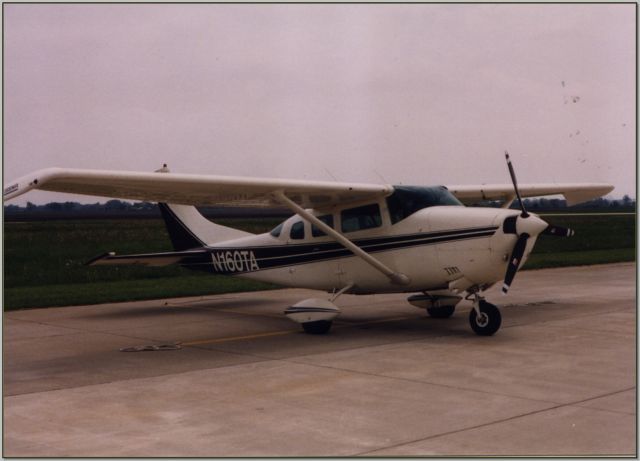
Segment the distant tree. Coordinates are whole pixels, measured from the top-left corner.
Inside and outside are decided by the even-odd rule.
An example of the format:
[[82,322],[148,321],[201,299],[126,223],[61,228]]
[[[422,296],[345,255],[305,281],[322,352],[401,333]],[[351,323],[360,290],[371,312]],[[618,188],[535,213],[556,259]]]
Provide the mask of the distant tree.
[[129,206],[129,204],[125,202],[118,200],[108,200],[104,206],[105,210],[121,210],[119,211],[126,210]]
[[61,204],[57,202],[51,202],[47,204],[46,203],[45,208],[46,208],[53,211],[58,211],[62,210],[62,204]]
[[554,209],[566,207],[566,202],[562,200],[558,199],[550,199],[549,202],[549,206]]

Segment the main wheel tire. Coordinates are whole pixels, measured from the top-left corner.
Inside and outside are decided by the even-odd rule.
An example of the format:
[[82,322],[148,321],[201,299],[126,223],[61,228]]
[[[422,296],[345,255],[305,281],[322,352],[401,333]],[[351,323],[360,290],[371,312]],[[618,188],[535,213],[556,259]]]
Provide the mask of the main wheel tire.
[[332,321],[322,320],[318,320],[320,321],[315,321],[302,323],[302,327],[306,333],[313,334],[326,334],[330,329],[332,325]]
[[501,314],[498,308],[494,305],[483,300],[484,301],[480,301],[479,309],[482,315],[478,316],[475,309],[470,310],[469,320],[472,330],[477,334],[483,336],[491,336],[501,327]]
[[427,308],[427,311],[430,317],[442,319],[451,317],[455,311],[455,306],[445,306],[443,307],[439,307]]

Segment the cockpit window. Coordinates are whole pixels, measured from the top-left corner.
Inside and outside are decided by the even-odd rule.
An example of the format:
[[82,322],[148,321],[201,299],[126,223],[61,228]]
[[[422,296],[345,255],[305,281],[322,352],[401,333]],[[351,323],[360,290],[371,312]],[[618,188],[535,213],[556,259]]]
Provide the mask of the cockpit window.
[[278,237],[279,237],[282,231],[284,223],[281,223],[277,226],[272,230],[271,229],[270,235],[277,238]]
[[304,239],[304,223],[301,221],[297,221],[291,226],[290,233],[290,238],[293,239]]
[[382,222],[379,204],[375,204],[367,205],[349,209],[346,209],[341,212],[342,232],[350,232],[367,229],[378,227],[382,226]]
[[433,206],[462,206],[462,203],[443,186],[428,187],[410,186],[394,186],[394,193],[386,199],[392,224],[394,224],[402,220],[421,209]]
[[[324,216],[319,216],[317,217],[318,219],[332,228],[334,227],[333,216],[334,215],[322,215]],[[325,236],[327,234],[313,224],[312,226],[312,236],[315,237]]]

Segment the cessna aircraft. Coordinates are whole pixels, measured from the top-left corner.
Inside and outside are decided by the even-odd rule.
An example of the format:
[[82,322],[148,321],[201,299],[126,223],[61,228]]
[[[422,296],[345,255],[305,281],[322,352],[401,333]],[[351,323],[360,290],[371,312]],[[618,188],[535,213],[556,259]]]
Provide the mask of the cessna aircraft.
[[[518,187],[512,165],[506,152],[512,184],[469,186],[400,186],[168,173],[167,165],[153,173],[139,172],[51,168],[33,172],[11,183],[3,192],[4,199],[9,200],[33,189],[158,202],[174,249],[170,252],[129,255],[104,254],[90,261],[89,265],[135,264],[154,266],[178,264],[191,269],[269,282],[285,286],[316,289],[332,293],[328,298],[308,298],[287,308],[284,313],[309,333],[325,334],[340,311],[334,303],[341,294],[414,293],[407,300],[437,318],[450,317],[463,296],[474,303],[469,318],[471,328],[479,335],[493,335],[501,326],[501,314],[497,307],[484,299],[482,293],[501,279],[505,295],[517,271],[527,259],[539,235],[571,236],[572,230],[548,224],[536,215],[526,211],[521,197],[563,194],[569,205],[601,196],[614,189],[609,184],[526,184]],[[265,206],[286,206],[295,214],[267,233],[257,235],[213,223],[202,216],[194,205]],[[502,208],[471,208],[463,206],[483,200],[503,200]],[[517,197],[521,211],[507,209]]]

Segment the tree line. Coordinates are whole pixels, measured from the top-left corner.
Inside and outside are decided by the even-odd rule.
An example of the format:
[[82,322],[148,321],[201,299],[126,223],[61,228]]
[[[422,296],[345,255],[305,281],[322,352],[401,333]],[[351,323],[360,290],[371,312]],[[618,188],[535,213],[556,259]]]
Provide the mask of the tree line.
[[[598,198],[572,206],[568,206],[565,199],[529,198],[525,198],[523,201],[526,209],[533,211],[556,211],[564,209],[568,211],[586,211],[590,210],[597,211],[626,211],[631,212],[635,211],[636,205],[636,201],[627,195],[624,195],[622,199],[616,199]],[[499,207],[503,204],[499,201],[489,201],[487,202],[481,202],[474,206],[482,206]],[[516,198],[510,206],[511,209],[519,209],[520,206]]]
[[[122,217],[141,218],[159,218],[161,214],[156,204],[149,202],[130,202],[114,199],[103,203],[83,204],[76,202],[52,202],[42,205],[38,205],[28,202],[26,206],[4,205],[4,217],[6,221],[21,220],[87,218],[118,218]],[[535,212],[563,210],[574,211],[635,211],[636,201],[626,195],[621,199],[613,199],[599,198],[573,206],[568,207],[564,199],[550,199],[542,198],[524,199],[525,208]],[[267,209],[263,208],[213,207],[198,207],[202,214],[210,218],[255,217],[283,217],[291,215],[290,211],[285,208]],[[473,206],[500,207],[502,203],[497,200],[477,203]],[[509,208],[518,209],[519,205],[516,199]]]
[[[9,221],[49,219],[74,219],[127,218],[138,218],[145,219],[162,217],[160,211],[155,203],[147,202],[130,202],[114,199],[103,203],[83,204],[76,202],[52,202],[42,205],[38,205],[28,202],[26,206],[4,205],[4,220]],[[279,217],[292,215],[290,211],[284,208],[226,207],[208,207],[197,207],[203,215],[210,218],[261,217]]]

